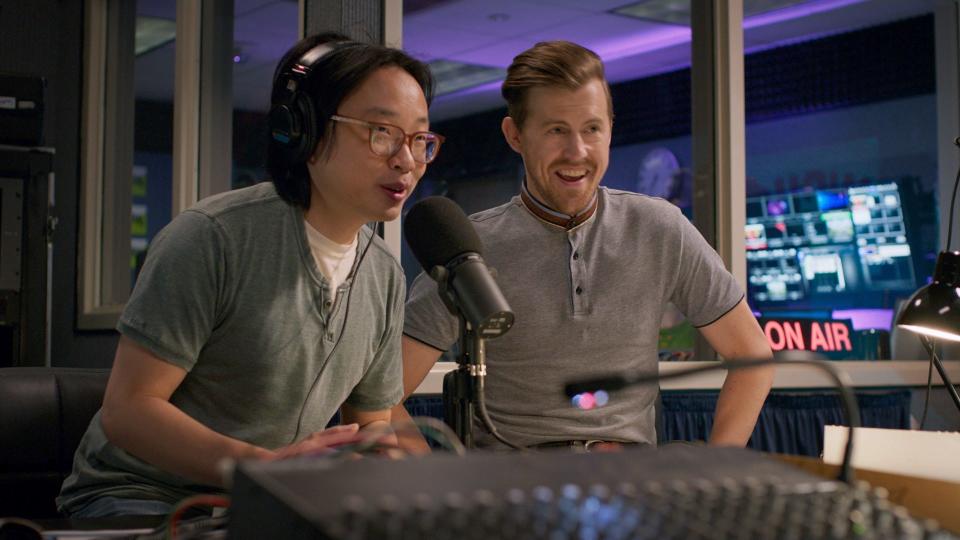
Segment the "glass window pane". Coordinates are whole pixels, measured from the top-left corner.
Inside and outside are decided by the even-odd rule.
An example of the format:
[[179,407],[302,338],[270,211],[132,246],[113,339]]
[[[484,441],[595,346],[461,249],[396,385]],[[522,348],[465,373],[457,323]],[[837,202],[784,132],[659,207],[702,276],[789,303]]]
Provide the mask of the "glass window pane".
[[174,70],[176,38],[175,2],[152,2],[141,0],[137,2],[134,75],[135,81],[135,124],[133,168],[131,179],[131,268],[131,287],[144,261],[149,243],[157,232],[171,220]]
[[[432,130],[448,137],[436,161],[430,167],[407,206],[430,195],[447,195],[470,213],[500,205],[518,195],[524,175],[523,161],[505,142],[500,125],[507,111],[499,90],[507,68],[516,55],[543,40],[569,40],[595,51],[602,58],[611,88],[615,116],[608,168],[600,185],[664,198],[681,208],[686,216],[692,219],[690,37],[689,0],[630,2],[607,0],[586,3],[576,0],[545,2],[461,2],[455,3],[405,2],[403,48],[430,65],[439,82],[437,96],[431,109]],[[670,309],[663,322],[661,358],[674,360],[690,358],[695,332],[678,311]],[[409,281],[422,270],[404,242],[401,259]]]
[[[789,6],[744,19],[745,54],[747,178],[746,229],[748,296],[775,351],[803,349],[834,359],[881,359],[921,353],[919,343],[891,352],[891,324],[900,305],[912,292],[929,280],[939,248],[937,105],[936,49],[934,2],[876,2],[793,2]],[[898,335],[901,346],[908,336]]]
[[233,64],[233,162],[231,180],[231,187],[235,189],[249,186],[267,179],[265,161],[267,137],[266,116],[269,111],[273,72],[281,57],[298,39],[298,2],[278,2],[270,0],[236,0],[234,4],[234,48],[231,60]]

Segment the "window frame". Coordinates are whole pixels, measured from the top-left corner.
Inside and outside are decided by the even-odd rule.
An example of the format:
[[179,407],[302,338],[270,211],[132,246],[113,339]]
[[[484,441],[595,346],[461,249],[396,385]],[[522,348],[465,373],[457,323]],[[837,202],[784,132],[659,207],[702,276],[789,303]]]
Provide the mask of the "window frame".
[[[129,271],[125,275],[120,269],[129,269],[130,243],[129,237],[130,213],[112,211],[125,199],[129,208],[133,158],[133,48],[135,3],[110,0],[89,0],[85,7],[84,71],[81,159],[81,189],[78,258],[78,278],[77,327],[84,330],[113,328],[129,295]],[[125,243],[119,235],[120,231],[126,231]]]
[[[130,293],[130,223],[131,187],[134,147],[134,47],[136,3],[125,0],[89,0],[85,6],[84,70],[81,160],[81,185],[77,287],[77,329],[82,330],[103,330],[115,328]],[[228,63],[233,45],[233,0],[176,0],[176,22],[172,204],[173,217],[202,198],[229,189],[232,158],[232,64]]]

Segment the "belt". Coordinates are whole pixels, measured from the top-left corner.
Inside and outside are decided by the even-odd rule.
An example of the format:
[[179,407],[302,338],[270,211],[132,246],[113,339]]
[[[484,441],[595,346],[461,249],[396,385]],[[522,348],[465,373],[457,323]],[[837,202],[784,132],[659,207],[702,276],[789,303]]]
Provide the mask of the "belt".
[[576,452],[588,452],[597,450],[607,445],[634,445],[638,443],[593,439],[588,440],[575,440],[553,441],[535,444],[527,447],[533,449],[569,448]]

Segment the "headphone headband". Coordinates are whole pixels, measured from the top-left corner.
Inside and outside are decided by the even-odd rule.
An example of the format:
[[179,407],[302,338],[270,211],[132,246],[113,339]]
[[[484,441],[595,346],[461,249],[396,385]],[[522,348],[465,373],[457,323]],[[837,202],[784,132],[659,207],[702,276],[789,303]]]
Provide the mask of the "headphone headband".
[[294,67],[309,70],[320,59],[335,48],[331,44],[327,43],[326,44],[322,44],[308,50],[295,65]]
[[281,77],[287,77],[286,90],[292,93],[298,91],[299,83],[306,79],[314,66],[328,53],[334,49],[328,44],[322,44],[312,48],[302,55],[300,59],[291,66],[290,70],[282,74]]

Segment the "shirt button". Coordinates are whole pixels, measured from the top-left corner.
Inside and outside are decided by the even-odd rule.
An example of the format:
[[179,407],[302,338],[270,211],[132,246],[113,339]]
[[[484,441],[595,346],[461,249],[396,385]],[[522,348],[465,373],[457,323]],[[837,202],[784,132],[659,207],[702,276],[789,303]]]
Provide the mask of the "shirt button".
[[324,302],[324,306],[328,308],[332,306],[332,302],[328,300]]
[[335,333],[331,332],[327,334],[327,338],[331,340],[334,338],[334,334]]
[[578,260],[580,257],[579,252],[574,252],[573,255],[573,260]]
[[579,295],[583,292],[583,291],[582,287],[578,286],[577,286],[575,290],[576,294]]

